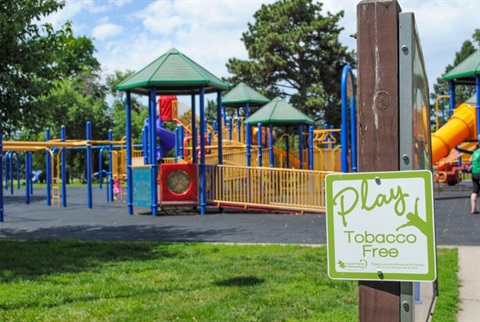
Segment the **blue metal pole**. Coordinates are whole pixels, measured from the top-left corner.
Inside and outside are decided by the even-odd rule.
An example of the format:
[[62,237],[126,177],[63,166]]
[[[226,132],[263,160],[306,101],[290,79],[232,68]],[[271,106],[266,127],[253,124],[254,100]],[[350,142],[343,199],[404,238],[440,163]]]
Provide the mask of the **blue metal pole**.
[[29,152],[26,152],[25,155],[25,173],[26,189],[25,200],[26,204],[29,204],[30,202],[30,194],[31,178],[30,163]]
[[[353,95],[350,99],[350,114],[351,136],[351,156],[352,172],[357,172],[357,127],[356,114],[355,89],[355,85],[353,85]],[[353,82],[353,75],[351,75],[352,79],[352,84]]]
[[233,138],[233,129],[232,118],[230,117],[228,117],[228,139],[231,141]]
[[222,106],[223,122],[223,126],[226,126],[226,119],[227,115],[226,110],[226,106],[220,105]]
[[[206,214],[206,186],[205,151],[205,139],[204,141],[205,133],[205,122],[200,121],[200,164],[199,168],[200,180],[200,211],[201,215]],[[200,120],[205,120],[204,92],[204,87],[200,87]]]
[[258,152],[258,166],[261,167],[262,167],[263,162],[262,157],[262,124],[260,123],[257,124],[258,130],[257,134]]
[[[111,182],[110,183],[107,187],[107,202],[113,202],[113,151],[113,146],[111,142],[108,146],[109,152],[109,170],[110,177],[107,177],[107,182]],[[110,142],[113,141],[113,131],[109,128],[108,135],[108,139]]]
[[309,160],[308,164],[309,170],[313,170],[313,144],[314,130],[313,126],[309,126]]
[[192,104],[192,116],[191,120],[192,132],[192,163],[194,164],[198,164],[197,145],[197,137],[196,118],[195,95],[193,92],[191,100]]
[[[106,147],[101,147],[99,151],[98,166],[98,173],[99,185],[99,189],[102,189],[103,182],[102,184],[103,178],[103,152]],[[88,151],[87,153],[87,158],[88,156]]]
[[217,120],[213,120],[213,128],[215,135],[218,131],[217,122]]
[[175,136],[175,153],[174,157],[175,163],[178,163],[179,152],[180,140],[179,128],[177,127],[174,132]]
[[[47,198],[46,202],[48,206],[51,206],[51,202],[52,180],[53,175],[52,170],[53,170],[52,163],[52,159],[51,150],[47,150],[46,153],[46,194]],[[50,130],[48,127],[46,130],[46,142],[50,141]]]
[[33,194],[33,184],[32,180],[31,175],[33,172],[33,161],[32,152],[27,152],[27,155],[29,159],[29,166],[28,177],[25,178],[28,179],[29,179],[30,185],[30,189],[29,193],[32,194]]
[[181,125],[179,126],[180,142],[179,150],[180,152],[180,156],[183,160],[184,158],[184,130],[183,125]]
[[[217,129],[218,149],[218,163],[219,165],[223,164],[223,142],[221,124],[221,109],[217,107],[217,124],[219,124],[221,129]],[[221,92],[219,89],[217,92],[217,106],[222,106],[222,99]]]
[[[3,133],[3,123],[0,119],[0,186],[3,184]],[[4,200],[3,187],[0,187],[0,218],[0,222],[4,222]]]
[[245,112],[245,116],[247,119],[250,115],[250,106],[248,102],[246,103]]
[[[452,117],[454,108],[455,108],[455,103],[456,99],[455,94],[455,82],[452,80],[450,80],[449,83],[449,94],[450,98],[449,105],[449,117]],[[477,95],[478,97],[478,93],[477,91]]]
[[[156,135],[156,127],[157,123],[156,110],[156,92],[155,88],[152,88],[150,94],[150,117],[151,121],[150,124],[150,147],[151,169],[151,185],[152,189],[151,200],[151,206],[152,216],[157,216],[158,212],[158,188],[157,183],[158,169],[158,165],[156,153],[157,152]],[[162,158],[161,154],[159,157]],[[161,123],[158,125],[161,126]]]
[[20,162],[19,157],[17,152],[15,152],[16,157],[17,169],[16,167],[17,171],[17,189],[20,189]]
[[[65,207],[67,206],[66,189],[67,172],[66,171],[66,149],[62,147],[61,152],[61,168],[62,188],[62,206]],[[66,130],[65,126],[62,125],[61,130],[61,142],[65,142],[66,138]]]
[[300,169],[303,169],[303,124],[299,124],[298,130],[299,132],[299,157]]
[[341,128],[341,149],[342,147],[341,154],[341,169],[344,173],[348,172],[348,131],[347,98],[348,100],[347,93],[347,85],[350,66],[346,65],[343,69],[342,73],[341,82],[341,117],[342,121]]
[[273,142],[273,125],[271,124],[269,124],[269,155],[270,167],[274,167],[274,159]]
[[132,189],[133,185],[132,162],[132,140],[131,117],[131,94],[129,90],[126,93],[126,143],[127,175],[127,200],[128,214],[133,216],[133,193]]
[[241,142],[241,119],[239,118],[237,118],[237,131],[238,133],[237,138],[238,142]]
[[144,159],[144,164],[149,164],[149,157],[148,138],[148,126],[144,126],[142,130],[142,152]]
[[246,160],[247,167],[250,167],[251,165],[251,156],[252,138],[251,127],[250,123],[246,123]]
[[[86,141],[87,165],[87,206],[90,210],[93,206],[92,199],[92,146],[91,142],[92,138],[91,127],[91,122],[87,120],[86,127],[86,137],[87,143]],[[100,173],[100,180],[102,180],[101,173],[101,168],[99,169]],[[100,150],[100,153],[102,153],[102,150]]]
[[13,158],[14,154],[13,151],[10,151],[9,156],[9,164],[10,186],[10,194],[12,195],[14,194],[14,190],[13,185],[14,185],[13,174]]

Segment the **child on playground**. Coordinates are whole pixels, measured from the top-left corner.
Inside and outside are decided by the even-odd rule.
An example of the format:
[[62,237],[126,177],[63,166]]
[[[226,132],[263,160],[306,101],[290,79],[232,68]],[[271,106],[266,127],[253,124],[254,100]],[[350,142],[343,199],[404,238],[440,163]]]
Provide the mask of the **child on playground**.
[[117,196],[120,192],[120,182],[118,176],[115,175],[113,178],[113,195],[114,195],[113,199],[116,200],[117,200]]

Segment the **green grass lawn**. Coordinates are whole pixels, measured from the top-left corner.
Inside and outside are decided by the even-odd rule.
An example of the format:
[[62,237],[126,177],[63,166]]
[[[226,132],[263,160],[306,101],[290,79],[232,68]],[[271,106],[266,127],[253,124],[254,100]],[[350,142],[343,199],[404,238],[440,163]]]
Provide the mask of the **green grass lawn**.
[[[358,298],[356,281],[333,281],[327,277],[326,247],[240,245],[184,244],[169,244],[142,242],[21,241],[0,241],[0,321],[358,321]],[[456,249],[440,249],[438,258],[440,293],[434,316],[434,321],[455,321],[455,313],[458,309],[458,280],[451,277],[456,276],[458,253]]]

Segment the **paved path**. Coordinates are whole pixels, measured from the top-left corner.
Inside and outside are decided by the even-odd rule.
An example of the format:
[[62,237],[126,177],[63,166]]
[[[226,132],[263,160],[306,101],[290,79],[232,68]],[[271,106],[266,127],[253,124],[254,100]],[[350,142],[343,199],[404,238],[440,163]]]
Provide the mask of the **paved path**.
[[[260,214],[229,212],[223,214],[213,213],[202,216],[192,209],[170,209],[168,213],[161,213],[156,217],[146,214],[128,215],[126,206],[123,202],[106,203],[106,191],[96,188],[94,194],[93,209],[87,209],[87,205],[85,188],[68,188],[67,208],[46,206],[44,190],[35,189],[30,205],[26,205],[23,190],[16,190],[14,197],[5,193],[5,222],[0,224],[0,238],[15,239],[38,239],[117,240],[179,242],[272,243],[320,245],[326,243],[325,215],[321,214],[293,215],[285,214]],[[480,321],[480,269],[480,215],[470,215],[470,182],[464,182],[454,187],[442,186],[441,191],[435,190],[436,241],[438,246],[454,246],[459,248],[462,308],[458,315],[458,321]]]

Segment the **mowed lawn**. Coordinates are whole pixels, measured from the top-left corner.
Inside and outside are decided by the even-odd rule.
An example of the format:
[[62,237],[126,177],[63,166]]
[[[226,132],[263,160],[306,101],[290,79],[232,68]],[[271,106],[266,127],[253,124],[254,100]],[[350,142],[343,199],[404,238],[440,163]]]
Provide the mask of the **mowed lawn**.
[[[327,277],[326,247],[265,245],[174,244],[142,242],[21,241],[4,241],[0,242],[0,321],[358,321],[358,293],[356,281],[334,281]],[[458,269],[458,249],[439,249],[438,256],[440,295],[437,302],[433,321],[456,321],[455,313],[458,309],[458,280],[455,273]]]

